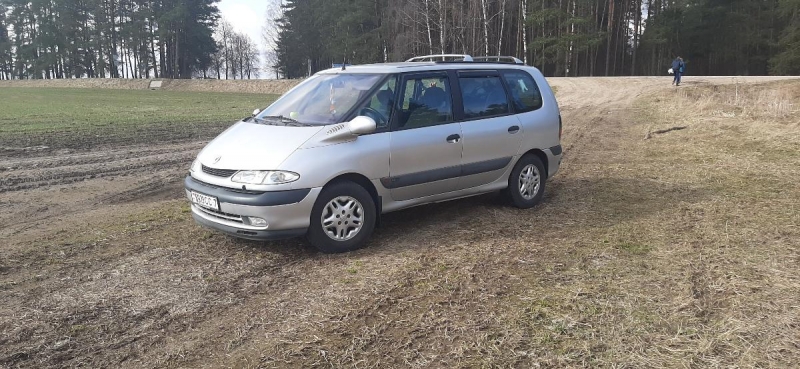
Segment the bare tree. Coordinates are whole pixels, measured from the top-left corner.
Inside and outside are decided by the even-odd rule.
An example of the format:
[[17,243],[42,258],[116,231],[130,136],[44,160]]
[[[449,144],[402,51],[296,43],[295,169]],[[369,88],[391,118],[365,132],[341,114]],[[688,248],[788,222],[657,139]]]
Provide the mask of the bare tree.
[[484,41],[485,50],[484,51],[484,55],[489,55],[489,35],[488,37],[489,20],[487,16],[487,0],[481,0],[482,19],[483,23]]
[[[572,37],[575,33],[575,20],[576,6],[576,0],[571,0],[572,6],[571,14],[569,36],[570,34],[570,39],[568,47],[568,51],[566,56],[565,71],[565,76],[569,76],[571,61],[572,63],[572,57],[574,49],[574,38]],[[569,2],[567,6],[569,9]]]
[[224,58],[224,54],[222,50],[218,50],[211,55],[211,63],[210,67],[211,71],[215,74],[217,79],[222,79],[222,70],[224,66],[225,62]]
[[528,61],[528,56],[527,33],[527,0],[521,0],[522,18],[521,16],[522,21],[519,26],[522,30],[523,57],[523,60],[527,65]]
[[245,40],[244,42],[243,49],[244,56],[243,58],[244,62],[241,67],[247,79],[257,78],[261,72],[259,67],[260,63],[259,52],[256,42],[249,37],[250,36],[243,35]]
[[231,51],[231,45],[234,34],[233,28],[231,24],[227,19],[223,19],[220,25],[219,31],[221,44],[223,51],[225,63],[225,79],[228,79],[230,75],[233,75],[235,80],[235,71],[230,70],[231,64],[230,62],[232,58]]
[[431,34],[430,15],[430,11],[429,0],[425,0],[425,5],[423,13],[424,13],[425,19],[425,23],[427,32],[428,42],[429,49],[428,54],[433,54],[433,44]]
[[413,55],[418,55],[424,53],[433,54],[433,31],[430,21],[432,8],[429,5],[430,0],[413,0],[404,2],[391,2],[392,10],[397,12],[399,16],[393,26],[395,35],[395,51],[399,54],[401,58]]
[[444,0],[438,0],[438,5],[437,12],[439,16],[439,34],[441,54],[445,54],[448,52],[445,50],[446,46],[446,31],[447,27],[446,20],[446,9],[445,5],[446,5]]
[[247,34],[234,32],[231,37],[231,59],[227,62],[230,64],[233,78],[236,79],[237,75],[239,79],[250,79],[258,76],[260,60],[257,44]]
[[607,48],[606,52],[605,73],[606,76],[609,76],[609,69],[610,63],[613,34],[612,29],[613,31],[614,6],[614,1],[608,1],[608,13],[607,36]]
[[505,28],[505,14],[506,16],[505,8],[506,0],[500,0],[500,10],[501,18],[500,25],[498,33],[498,55],[502,54],[502,50],[503,32]]
[[636,75],[636,68],[637,50],[639,46],[642,18],[642,0],[636,0],[635,2],[634,27],[634,31],[632,53],[631,75]]
[[283,9],[281,0],[267,0],[267,7],[265,13],[265,22],[262,28],[262,41],[264,48],[264,71],[274,71],[276,80],[278,77],[278,67],[279,62],[277,54],[277,42],[280,30],[280,26],[279,22],[283,15]]

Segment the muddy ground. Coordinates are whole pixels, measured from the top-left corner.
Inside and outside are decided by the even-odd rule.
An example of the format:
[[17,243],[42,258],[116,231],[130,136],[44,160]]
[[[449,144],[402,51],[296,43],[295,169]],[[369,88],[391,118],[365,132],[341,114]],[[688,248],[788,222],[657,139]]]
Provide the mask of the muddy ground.
[[[190,163],[209,137],[110,147],[89,140],[90,146],[58,150],[30,148],[27,152],[0,155],[0,367],[522,367],[554,367],[795,366],[800,348],[798,254],[796,216],[786,208],[797,203],[796,197],[762,211],[786,210],[786,218],[775,217],[775,228],[737,233],[733,220],[724,219],[724,234],[713,209],[726,201],[718,181],[684,180],[668,172],[658,145],[693,139],[684,129],[645,139],[655,118],[642,111],[642,99],[676,95],[666,78],[552,79],[563,113],[565,158],[561,172],[548,183],[544,204],[528,212],[510,208],[491,195],[416,208],[387,215],[367,248],[346,255],[320,255],[299,240],[263,243],[238,240],[202,229],[192,221],[181,185]],[[765,239],[766,257],[742,266],[719,250],[736,250],[754,239]],[[686,79],[685,88],[731,83],[731,78]],[[680,167],[697,173],[704,165],[702,160],[681,163]],[[719,263],[704,264],[703,254],[718,257]],[[770,299],[794,293],[793,299]],[[751,85],[761,80],[738,79]]]

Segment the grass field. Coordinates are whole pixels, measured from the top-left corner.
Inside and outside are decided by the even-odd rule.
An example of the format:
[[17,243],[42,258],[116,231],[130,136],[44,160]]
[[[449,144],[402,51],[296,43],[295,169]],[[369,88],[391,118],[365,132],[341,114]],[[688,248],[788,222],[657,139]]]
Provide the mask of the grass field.
[[0,96],[0,147],[21,147],[43,145],[53,147],[74,147],[92,143],[144,142],[157,142],[167,137],[171,139],[213,137],[224,127],[246,116],[256,108],[262,109],[276,99],[278,95],[135,90],[49,88],[1,88]]
[[513,209],[490,195],[425,206],[386,215],[367,248],[344,255],[321,255],[298,240],[262,243],[238,240],[199,228],[190,217],[180,182],[203,141],[165,137],[161,142],[82,149],[64,154],[48,149],[0,160],[0,367],[225,367],[246,368],[323,367],[346,368],[547,368],[586,367],[631,368],[800,367],[800,110],[800,82],[692,78],[676,89],[667,78],[553,78],[564,120],[564,161],[561,172],[547,183],[544,203],[531,210]]

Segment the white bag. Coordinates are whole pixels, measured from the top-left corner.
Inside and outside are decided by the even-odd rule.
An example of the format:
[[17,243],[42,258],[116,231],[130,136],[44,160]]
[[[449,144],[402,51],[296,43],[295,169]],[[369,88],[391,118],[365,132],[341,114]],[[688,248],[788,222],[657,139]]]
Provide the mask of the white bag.
[[669,70],[668,68],[668,74],[670,74],[670,75],[674,73],[674,71],[671,67]]

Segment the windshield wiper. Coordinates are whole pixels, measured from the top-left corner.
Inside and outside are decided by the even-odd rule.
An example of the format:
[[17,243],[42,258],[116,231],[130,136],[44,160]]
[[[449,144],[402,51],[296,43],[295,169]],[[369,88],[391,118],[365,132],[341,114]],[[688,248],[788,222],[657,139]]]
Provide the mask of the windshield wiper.
[[286,126],[290,126],[307,127],[313,126],[313,125],[300,122],[294,119],[280,115],[274,115],[272,116],[267,116],[259,117],[258,119],[264,120],[265,119],[277,119]]

